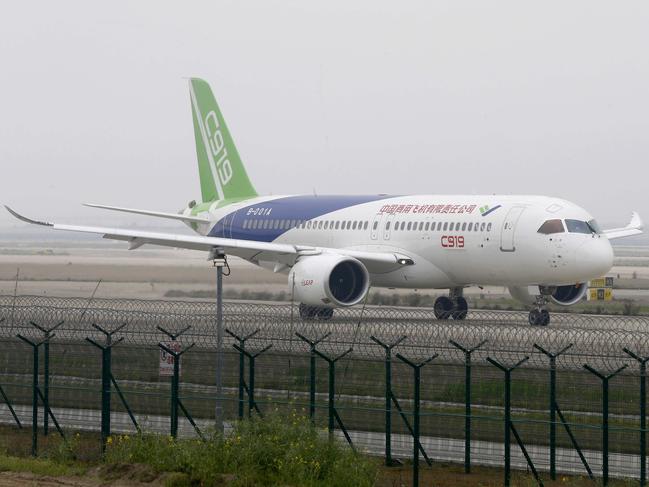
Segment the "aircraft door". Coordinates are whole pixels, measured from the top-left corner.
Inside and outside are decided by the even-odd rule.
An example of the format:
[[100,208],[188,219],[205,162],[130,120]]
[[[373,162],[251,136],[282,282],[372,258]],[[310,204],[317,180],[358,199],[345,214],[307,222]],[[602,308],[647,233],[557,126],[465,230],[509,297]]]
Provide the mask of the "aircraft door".
[[516,225],[521,215],[525,208],[522,206],[515,206],[509,210],[501,228],[501,239],[500,250],[504,252],[513,252],[516,250],[515,243],[515,231]]
[[381,223],[383,215],[381,214],[377,214],[374,218],[371,224],[371,240],[377,240],[379,235],[380,235],[381,229]]
[[383,229],[382,227],[383,235],[383,240],[390,240],[390,236],[392,228],[394,224],[393,219],[394,221],[394,215],[390,214],[383,220]]

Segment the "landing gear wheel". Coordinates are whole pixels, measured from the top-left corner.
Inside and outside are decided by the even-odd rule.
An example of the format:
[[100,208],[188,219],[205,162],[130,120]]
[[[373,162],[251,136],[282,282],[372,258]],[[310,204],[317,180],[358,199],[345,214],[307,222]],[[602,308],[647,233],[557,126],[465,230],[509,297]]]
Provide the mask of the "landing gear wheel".
[[315,318],[318,312],[318,308],[314,306],[307,305],[300,302],[299,309],[299,313],[302,320],[311,320]]
[[436,299],[433,309],[435,315],[437,319],[443,320],[448,319],[453,311],[454,307],[453,301],[449,298],[445,296],[441,296]]
[[333,312],[334,312],[333,308],[326,308],[322,307],[324,308],[319,308],[317,312],[317,317],[321,320],[325,321],[330,320],[333,316]]
[[529,321],[530,325],[535,326],[548,326],[550,322],[550,313],[545,309],[533,309],[529,314]]
[[468,310],[468,303],[464,297],[461,296],[456,298],[454,308],[451,315],[454,320],[463,320],[466,318]]
[[530,311],[528,318],[529,324],[533,326],[537,326],[541,325],[542,316],[541,315],[541,310],[535,309],[534,309]]
[[544,309],[540,310],[540,325],[543,326],[548,326],[550,322],[550,314],[547,309]]

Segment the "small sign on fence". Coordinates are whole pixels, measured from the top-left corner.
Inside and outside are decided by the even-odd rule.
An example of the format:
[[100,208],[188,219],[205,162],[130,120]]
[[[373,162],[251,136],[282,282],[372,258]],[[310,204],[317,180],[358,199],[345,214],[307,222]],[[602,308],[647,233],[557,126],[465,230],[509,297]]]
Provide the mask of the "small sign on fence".
[[[173,377],[174,361],[174,357],[162,349],[160,349],[159,370],[159,377]],[[166,347],[175,352],[181,352],[181,345],[179,341],[172,341],[164,343]],[[181,373],[181,367],[179,364],[179,373]]]

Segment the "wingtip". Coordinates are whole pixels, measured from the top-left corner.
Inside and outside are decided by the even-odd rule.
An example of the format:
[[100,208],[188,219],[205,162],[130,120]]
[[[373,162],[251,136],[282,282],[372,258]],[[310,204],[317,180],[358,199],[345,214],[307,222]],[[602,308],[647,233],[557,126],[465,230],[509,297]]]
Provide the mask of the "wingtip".
[[5,209],[13,216],[19,220],[23,221],[30,224],[34,224],[44,226],[54,226],[54,224],[52,223],[34,220],[26,217],[18,213],[7,205],[4,205]]
[[640,216],[638,212],[634,211],[633,210],[630,225],[640,230],[644,230],[644,223]]

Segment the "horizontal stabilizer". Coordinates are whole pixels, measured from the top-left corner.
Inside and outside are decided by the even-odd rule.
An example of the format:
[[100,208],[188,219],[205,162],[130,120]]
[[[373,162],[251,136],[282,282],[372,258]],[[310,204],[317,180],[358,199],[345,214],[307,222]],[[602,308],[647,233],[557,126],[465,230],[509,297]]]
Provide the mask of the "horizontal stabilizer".
[[127,208],[110,206],[95,204],[85,203],[84,206],[123,212],[142,215],[183,221],[197,223],[210,223],[209,219],[199,217],[180,214],[169,213]]

